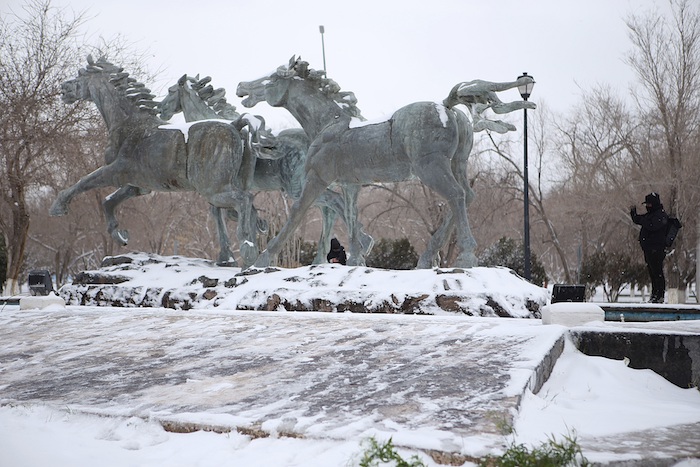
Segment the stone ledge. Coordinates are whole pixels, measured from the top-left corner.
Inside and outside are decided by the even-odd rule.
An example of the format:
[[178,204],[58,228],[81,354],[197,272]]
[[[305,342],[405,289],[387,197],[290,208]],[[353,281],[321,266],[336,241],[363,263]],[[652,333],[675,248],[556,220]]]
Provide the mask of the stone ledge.
[[43,309],[52,306],[64,307],[65,303],[64,299],[56,295],[52,292],[47,296],[29,296],[20,298],[19,303],[20,310],[39,309]]
[[605,313],[603,309],[595,304],[588,303],[560,302],[547,305],[542,308],[542,323],[546,325],[553,324],[557,324],[567,326],[576,326],[596,321],[603,322],[605,319]]

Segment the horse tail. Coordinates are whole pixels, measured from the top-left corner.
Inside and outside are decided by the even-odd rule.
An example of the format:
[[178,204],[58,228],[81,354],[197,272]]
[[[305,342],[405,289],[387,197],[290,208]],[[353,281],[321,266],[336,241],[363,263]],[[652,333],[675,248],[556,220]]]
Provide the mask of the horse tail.
[[275,159],[282,155],[273,155],[270,151],[262,152],[265,148],[269,149],[277,146],[277,139],[267,127],[263,117],[246,113],[242,115],[231,123],[237,129],[243,138],[244,144],[246,148],[255,158]]

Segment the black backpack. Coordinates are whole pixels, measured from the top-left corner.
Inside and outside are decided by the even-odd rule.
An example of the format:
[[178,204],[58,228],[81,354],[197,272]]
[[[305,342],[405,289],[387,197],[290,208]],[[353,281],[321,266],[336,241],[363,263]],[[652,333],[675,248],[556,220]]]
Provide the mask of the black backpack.
[[682,228],[682,224],[680,222],[678,218],[673,217],[669,217],[666,232],[666,236],[665,240],[667,248],[670,248],[678,234],[679,230]]

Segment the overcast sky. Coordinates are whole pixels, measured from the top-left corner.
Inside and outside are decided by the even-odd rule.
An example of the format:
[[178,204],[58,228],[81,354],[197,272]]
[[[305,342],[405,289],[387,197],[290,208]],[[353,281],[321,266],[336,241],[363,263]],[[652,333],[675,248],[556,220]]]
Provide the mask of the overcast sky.
[[[507,82],[527,71],[537,82],[531,100],[545,103],[555,111],[565,111],[580,100],[581,90],[603,82],[625,94],[634,78],[623,57],[631,48],[624,20],[630,15],[669,11],[668,0],[420,0],[356,0],[346,3],[327,0],[211,1],[153,0],[101,2],[90,0],[54,0],[51,4],[89,13],[86,26],[95,41],[100,35],[107,38],[120,34],[139,49],[151,53],[150,70],[162,70],[160,83],[145,83],[160,96],[183,74],[212,76],[215,87],[226,87],[228,100],[242,110],[234,90],[239,81],[255,79],[271,71],[296,54],[309,61],[312,68],[324,69],[320,25],[324,25],[325,54],[328,74],[345,90],[355,92],[364,116],[369,119],[379,118],[406,104],[420,100],[441,101],[456,83],[476,79]],[[260,105],[255,110],[273,122],[294,121],[284,112],[274,112]],[[6,0],[1,12],[19,8],[24,0]],[[503,94],[504,100],[521,99],[516,89]]]

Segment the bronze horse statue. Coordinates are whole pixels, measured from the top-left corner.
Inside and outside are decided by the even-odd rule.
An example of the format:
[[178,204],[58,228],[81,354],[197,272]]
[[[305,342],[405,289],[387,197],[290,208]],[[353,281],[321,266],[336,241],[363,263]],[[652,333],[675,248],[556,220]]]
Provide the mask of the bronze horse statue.
[[228,237],[222,215],[224,210],[235,210],[238,214],[237,233],[243,267],[251,266],[258,255],[257,238],[257,216],[247,184],[246,176],[254,163],[256,149],[246,145],[239,131],[246,122],[237,122],[238,126],[226,121],[208,121],[180,126],[169,125],[155,115],[156,104],[150,91],[118,67],[100,58],[97,62],[88,56],[88,67],[79,70],[78,77],[62,84],[63,101],[69,104],[82,100],[93,101],[105,121],[109,134],[104,166],[80,179],[76,184],[60,192],[50,209],[50,215],[58,216],[66,214],[71,200],[79,194],[93,189],[111,186],[119,188],[104,200],[103,206],[108,222],[108,231],[116,241],[126,245],[129,233],[117,229],[118,225],[114,212],[117,205],[130,198],[156,191],[195,191],[207,199],[217,220],[220,248],[218,262],[237,265],[230,250]]
[[[368,124],[357,123],[356,99],[352,93],[341,93],[338,84],[325,77],[323,72],[310,69],[307,62],[292,57],[288,65],[283,65],[271,74],[254,81],[239,83],[237,95],[245,98],[241,103],[248,108],[264,100],[273,107],[284,107],[297,119],[311,140],[306,163],[306,182],[300,198],[295,202],[288,221],[255,263],[257,267],[267,266],[298,227],[306,212],[322,191],[332,184],[339,184],[343,191],[349,220],[357,219],[357,196],[361,185],[379,182],[397,182],[416,178],[444,198],[451,209],[429,242],[427,250],[419,257],[418,268],[431,268],[454,228],[459,251],[455,266],[473,268],[477,263],[474,253],[476,243],[471,232],[466,209],[473,197],[467,176],[467,161],[473,145],[473,126],[465,114],[454,107],[462,102],[479,115],[488,108],[500,113],[527,107],[534,108],[534,104],[524,101],[505,104],[492,99],[496,92],[522,84],[521,80],[510,83],[494,83],[479,81],[458,84],[443,103],[421,102],[410,104],[396,111],[388,121]],[[361,254],[355,228],[350,228],[350,257]]]
[[[261,144],[259,156],[256,160],[254,170],[249,188],[254,191],[282,191],[295,200],[300,197],[304,181],[306,155],[310,141],[303,129],[285,129],[276,136],[269,135],[259,130]],[[168,95],[157,105],[162,119],[169,120],[178,112],[182,112],[187,122],[221,118],[233,120],[241,118],[234,106],[226,102],[225,89],[212,87],[210,77],[201,78],[183,75],[176,84],[168,88]],[[326,253],[330,247],[333,226],[337,215],[344,220],[346,216],[344,200],[340,194],[327,188],[320,195],[316,202],[322,213],[322,231],[314,263],[317,264],[326,262]],[[373,244],[372,238],[363,231],[360,225],[359,231],[361,248],[364,256],[368,254]]]

